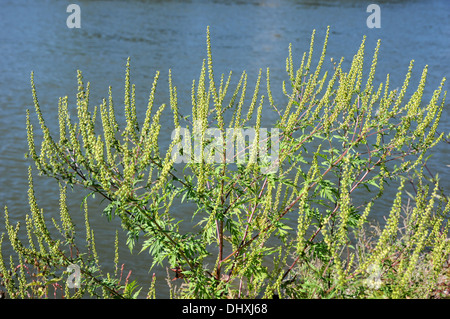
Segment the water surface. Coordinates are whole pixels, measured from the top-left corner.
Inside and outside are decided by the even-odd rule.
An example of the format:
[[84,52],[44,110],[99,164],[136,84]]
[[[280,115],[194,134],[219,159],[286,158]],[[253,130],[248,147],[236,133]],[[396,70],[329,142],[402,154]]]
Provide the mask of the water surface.
[[[157,105],[168,102],[167,75],[170,68],[175,84],[178,88],[179,106],[189,112],[192,78],[197,80],[202,62],[206,55],[205,46],[206,27],[210,26],[216,75],[233,71],[236,81],[244,69],[249,75],[249,89],[253,88],[259,69],[270,67],[275,98],[281,99],[280,81],[286,80],[285,67],[288,46],[291,42],[298,66],[303,52],[309,48],[309,40],[312,30],[316,29],[316,50],[320,52],[326,27],[331,26],[327,57],[345,57],[348,65],[366,34],[366,55],[370,57],[378,39],[382,41],[375,82],[384,81],[386,74],[390,72],[392,87],[401,86],[410,61],[415,59],[415,70],[410,87],[416,87],[424,65],[429,65],[427,94],[431,94],[443,77],[450,75],[450,2],[446,0],[378,1],[381,9],[381,29],[369,29],[366,24],[368,1],[349,0],[333,1],[254,0],[248,1],[76,1],[81,9],[81,29],[70,29],[66,27],[67,7],[72,1],[23,1],[1,0],[0,11],[0,204],[8,206],[13,221],[22,220],[28,211],[26,192],[27,188],[27,168],[30,163],[23,155],[27,150],[25,126],[25,109],[33,107],[29,82],[30,72],[34,71],[39,100],[49,126],[57,130],[57,103],[60,96],[68,95],[70,104],[75,108],[76,70],[82,70],[86,81],[91,81],[91,100],[93,105],[98,105],[102,98],[107,96],[109,84],[113,89],[116,105],[123,100],[124,69],[127,57],[132,57],[132,81],[136,84],[138,112],[144,112],[153,77],[158,69],[161,73]],[[110,249],[117,223],[106,223],[104,217],[94,210],[91,217],[96,234],[100,256],[112,261]],[[36,190],[40,204],[51,217],[58,212],[58,190],[53,180],[36,177]],[[121,249],[122,260],[131,268],[141,284],[147,287],[150,277],[148,273],[149,257],[145,254],[130,256],[125,249]],[[440,175],[443,187],[450,189],[449,158],[449,147],[437,147],[429,167]],[[82,197],[79,193],[70,193],[71,211],[80,212],[79,202]],[[165,271],[158,271],[158,284],[161,288],[160,296],[166,296]],[[448,102],[441,121],[440,130],[449,132]],[[0,232],[5,230],[0,222]]]

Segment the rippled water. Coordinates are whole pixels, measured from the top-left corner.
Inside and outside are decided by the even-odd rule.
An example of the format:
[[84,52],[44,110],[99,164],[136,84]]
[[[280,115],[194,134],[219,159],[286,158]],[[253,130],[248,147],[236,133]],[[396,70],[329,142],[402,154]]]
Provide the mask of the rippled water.
[[[107,95],[108,85],[112,86],[116,102],[123,100],[123,86],[126,57],[132,57],[132,81],[136,84],[139,112],[144,112],[155,70],[161,71],[158,100],[155,105],[168,101],[166,85],[168,70],[172,70],[174,84],[178,87],[179,105],[190,110],[190,92],[192,80],[197,78],[205,52],[206,27],[210,25],[216,75],[233,70],[236,79],[244,69],[249,75],[249,83],[251,88],[260,68],[270,67],[274,92],[285,78],[285,60],[289,43],[293,45],[294,53],[298,64],[304,51],[309,48],[309,39],[313,29],[317,30],[317,51],[319,51],[327,25],[332,26],[327,56],[338,59],[343,55],[349,62],[358,48],[363,36],[367,36],[367,55],[371,56],[377,40],[382,39],[376,81],[383,81],[386,73],[390,73],[392,86],[401,85],[411,59],[415,59],[415,71],[411,86],[415,87],[423,67],[429,64],[428,95],[436,88],[444,76],[450,76],[450,2],[446,0],[424,1],[377,1],[381,9],[381,29],[369,29],[366,25],[368,2],[355,0],[327,1],[268,1],[80,1],[75,2],[81,7],[81,29],[69,29],[66,25],[68,1],[17,1],[1,0],[0,8],[0,205],[7,205],[13,221],[22,220],[28,211],[26,192],[27,188],[27,168],[30,163],[23,156],[27,149],[25,127],[25,110],[33,106],[29,82],[30,72],[34,70],[39,99],[48,124],[56,129],[58,97],[68,95],[70,104],[74,106],[76,87],[76,69],[82,69],[86,81],[91,81],[91,102],[96,104]],[[36,190],[40,204],[50,216],[58,211],[58,190],[53,180],[36,177]],[[96,234],[100,256],[112,260],[109,250],[113,241],[112,230],[118,225],[106,223],[104,218],[94,211],[91,218]],[[449,147],[442,146],[436,149],[430,165],[431,170],[440,174],[443,187],[450,189],[449,172]],[[144,286],[149,282],[148,267],[150,261],[147,255],[131,256],[122,248],[122,257]],[[441,121],[440,130],[449,132],[450,128],[448,102]],[[71,211],[79,212],[80,193],[70,193]],[[158,273],[160,286],[165,287],[163,271]],[[0,232],[5,230],[0,222]]]

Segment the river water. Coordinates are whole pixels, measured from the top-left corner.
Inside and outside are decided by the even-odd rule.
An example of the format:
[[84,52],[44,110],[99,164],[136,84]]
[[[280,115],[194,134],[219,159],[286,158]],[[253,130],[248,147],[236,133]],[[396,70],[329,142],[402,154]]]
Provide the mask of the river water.
[[[304,51],[308,50],[311,31],[316,28],[316,51],[320,51],[327,25],[331,26],[327,57],[338,59],[343,56],[348,62],[356,52],[364,35],[367,36],[366,53],[370,58],[378,39],[382,40],[375,82],[384,81],[386,74],[390,72],[392,87],[401,86],[410,61],[415,59],[415,67],[411,87],[416,87],[424,65],[429,65],[427,95],[437,88],[443,76],[450,76],[450,0],[376,1],[381,10],[381,28],[368,28],[366,21],[370,13],[365,12],[370,1],[348,0],[332,1],[314,0],[192,1],[77,1],[81,11],[81,28],[67,28],[66,19],[71,14],[65,11],[72,1],[24,1],[0,0],[0,206],[7,205],[13,222],[22,221],[28,212],[27,195],[27,169],[31,162],[23,158],[27,148],[25,125],[25,110],[33,107],[29,81],[30,71],[34,71],[39,100],[49,126],[57,130],[57,103],[60,96],[68,95],[70,104],[75,108],[76,70],[82,69],[85,81],[91,81],[91,100],[93,105],[98,105],[102,98],[107,97],[108,85],[112,86],[116,103],[123,100],[124,69],[127,57],[132,57],[132,80],[136,85],[138,112],[144,112],[153,77],[157,69],[161,72],[157,105],[168,103],[167,74],[171,68],[174,82],[178,88],[179,106],[189,112],[191,83],[198,77],[202,61],[205,57],[206,27],[210,26],[216,75],[233,71],[236,79],[244,69],[249,75],[249,89],[253,87],[259,69],[271,68],[272,90],[280,92],[281,81],[286,79],[285,62],[290,42],[298,65]],[[117,223],[107,223],[101,213],[91,209],[91,221],[96,232],[97,246],[101,259],[113,260],[111,247]],[[40,205],[50,217],[58,213],[58,187],[52,179],[35,177],[36,191]],[[131,255],[121,246],[121,259],[143,287],[148,287],[151,275],[148,270],[151,261],[146,253]],[[441,177],[442,187],[450,189],[449,159],[450,147],[443,145],[435,149],[429,168]],[[82,222],[79,203],[82,195],[72,191],[69,195],[69,205],[76,221]],[[159,296],[167,296],[164,270],[155,270],[158,276]],[[450,128],[449,105],[447,101],[439,130],[448,132]],[[3,214],[0,219],[0,233],[4,231]]]

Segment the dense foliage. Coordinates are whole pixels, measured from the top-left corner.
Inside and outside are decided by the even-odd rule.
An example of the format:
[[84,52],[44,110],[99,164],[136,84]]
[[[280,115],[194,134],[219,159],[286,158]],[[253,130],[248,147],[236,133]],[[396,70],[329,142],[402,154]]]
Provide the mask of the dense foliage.
[[[391,89],[389,74],[384,83],[374,84],[380,41],[376,47],[367,73],[364,68],[365,38],[354,56],[349,69],[344,71],[342,58],[329,70],[323,71],[329,30],[318,62],[313,67],[314,31],[309,51],[303,55],[299,68],[295,68],[291,46],[286,60],[287,84],[282,87],[287,102],[275,101],[270,83],[270,71],[259,73],[253,92],[248,91],[246,71],[242,73],[235,88],[231,89],[231,73],[218,82],[214,74],[209,29],[207,31],[207,53],[198,80],[192,83],[192,113],[188,116],[183,113],[169,72],[169,103],[154,107],[159,72],[155,74],[145,117],[140,122],[136,113],[135,88],[130,79],[130,59],[126,66],[124,105],[125,124],[120,126],[111,94],[95,108],[90,108],[89,85],[78,72],[77,119],[71,119],[67,96],[59,99],[59,138],[45,124],[32,75],[31,80],[35,111],[43,139],[38,150],[31,115],[27,110],[28,153],[40,174],[55,178],[60,186],[60,221],[52,220],[59,233],[50,233],[46,225],[45,214],[36,204],[31,167],[29,196],[31,216],[26,216],[27,243],[19,238],[19,226],[12,226],[5,208],[7,233],[18,258],[8,264],[0,254],[1,282],[10,298],[49,297],[51,287],[67,298],[86,296],[136,298],[140,290],[136,282],[123,281],[116,252],[116,274],[104,274],[96,252],[94,237],[88,218],[88,199],[84,201],[86,216],[86,236],[84,244],[75,241],[74,226],[66,204],[66,187],[77,185],[106,200],[104,218],[120,218],[130,250],[136,247],[151,254],[154,266],[173,269],[178,281],[170,281],[171,297],[184,298],[308,298],[433,297],[445,273],[449,251],[448,230],[449,201],[439,187],[437,176],[427,180],[424,171],[429,150],[445,138],[437,129],[445,101],[444,78],[427,103],[423,101],[427,72],[425,66],[418,86],[408,99],[407,94],[413,67],[412,60],[401,89]],[[387,185],[398,188],[390,210],[382,212],[386,223],[374,225],[373,209],[380,200],[385,201]],[[160,140],[161,116],[168,107],[173,114],[173,134],[164,154]],[[80,289],[67,288],[65,269],[72,264],[79,265],[82,273]],[[174,214],[173,203],[194,206],[192,214],[181,219]],[[263,114],[274,113],[278,120],[269,130],[262,126]],[[154,278],[147,297],[155,297]],[[248,141],[245,137],[249,132],[255,134]],[[415,194],[406,189],[412,183]]]

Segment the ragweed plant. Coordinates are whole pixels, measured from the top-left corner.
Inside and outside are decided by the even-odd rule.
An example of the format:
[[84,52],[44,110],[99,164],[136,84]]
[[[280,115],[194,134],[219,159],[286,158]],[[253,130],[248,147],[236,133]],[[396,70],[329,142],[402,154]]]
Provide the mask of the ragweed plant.
[[[186,298],[247,298],[280,296],[284,298],[345,297],[386,297],[430,296],[435,282],[440,277],[449,252],[448,229],[449,202],[434,182],[431,194],[423,173],[429,151],[445,137],[437,131],[445,101],[444,78],[427,103],[423,101],[427,72],[425,66],[418,87],[408,99],[407,94],[414,62],[411,62],[400,90],[392,90],[388,74],[384,83],[374,84],[380,41],[375,48],[368,74],[364,71],[365,37],[346,71],[342,59],[327,70],[325,62],[329,28],[317,64],[312,60],[315,43],[315,31],[312,35],[309,52],[304,53],[299,68],[295,68],[291,45],[286,63],[287,80],[281,87],[286,99],[277,102],[272,94],[269,69],[259,72],[253,91],[248,91],[246,71],[242,73],[236,86],[232,89],[231,73],[218,81],[214,72],[209,28],[207,35],[207,56],[202,65],[199,79],[192,82],[190,116],[184,114],[178,103],[178,93],[169,71],[169,100],[157,108],[154,104],[159,72],[155,74],[144,119],[138,124],[134,86],[131,82],[129,58],[126,66],[124,104],[125,123],[122,127],[118,121],[110,87],[108,99],[103,99],[97,107],[90,108],[89,86],[78,71],[77,121],[71,119],[67,96],[59,100],[59,139],[52,134],[45,122],[38,99],[33,76],[31,82],[35,111],[43,136],[39,152],[36,145],[31,115],[27,111],[28,153],[40,174],[53,177],[64,185],[78,185],[105,199],[108,203],[103,212],[107,219],[118,217],[127,235],[127,244],[131,250],[139,243],[141,252],[147,251],[153,258],[151,267],[163,265],[173,270],[175,278],[182,282],[171,296]],[[384,190],[387,183],[399,185],[391,210],[383,212],[386,222],[377,236],[368,239],[373,206],[386,197]],[[407,218],[406,237],[399,232],[407,180],[417,185],[414,201],[416,205]],[[165,152],[160,144],[161,118],[167,109],[171,110],[173,121],[172,139]],[[269,133],[263,126],[263,109],[266,104],[279,117]],[[414,277],[423,259],[429,266],[426,284]],[[182,219],[175,214],[175,203],[195,207]],[[62,234],[70,233],[69,213],[62,208]],[[39,228],[40,238],[56,249],[49,233]],[[17,230],[8,225],[9,239],[15,242]],[[375,284],[366,285],[373,277],[374,268],[377,272]],[[23,256],[24,248],[15,243],[15,250]],[[40,226],[43,215],[36,211],[35,215]],[[148,296],[154,296],[154,280]],[[70,244],[71,236],[61,241]],[[35,256],[46,265],[47,259]]]
[[[76,229],[68,210],[66,202],[66,186],[60,185],[60,221],[56,221],[53,217],[51,221],[56,230],[56,234],[51,234],[45,218],[43,209],[39,209],[35,196],[32,172],[29,168],[29,187],[28,196],[31,216],[27,214],[25,218],[26,237],[27,242],[19,238],[20,222],[15,227],[10,222],[8,209],[5,207],[5,224],[10,244],[17,254],[16,260],[10,255],[8,266],[3,257],[1,246],[4,239],[4,233],[0,238],[0,285],[6,288],[8,298],[81,298],[85,297],[106,298],[132,298],[137,296],[136,292],[131,293],[135,288],[136,282],[128,282],[131,270],[123,283],[123,278],[124,263],[119,270],[118,240],[116,235],[114,259],[115,273],[106,273],[102,270],[95,245],[94,230],[90,227],[87,203],[84,201],[85,225],[85,239],[83,244],[76,241]],[[69,286],[70,267],[76,265],[80,269],[78,287]]]

